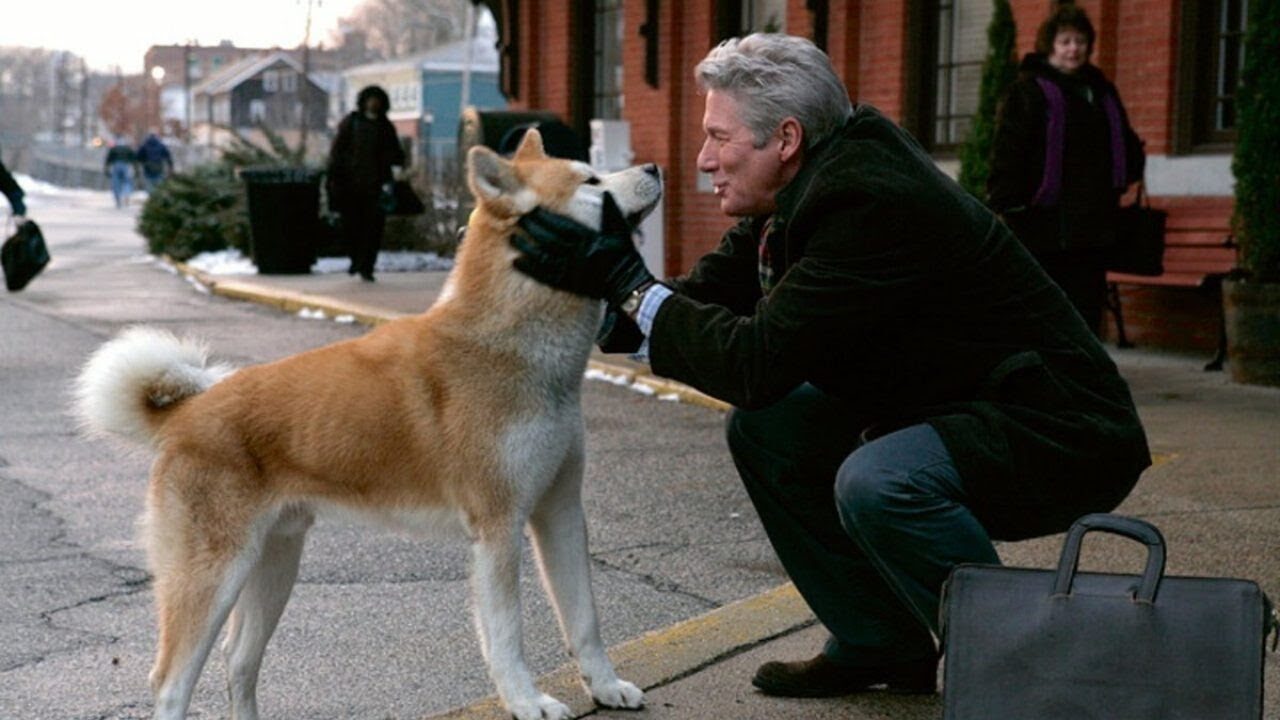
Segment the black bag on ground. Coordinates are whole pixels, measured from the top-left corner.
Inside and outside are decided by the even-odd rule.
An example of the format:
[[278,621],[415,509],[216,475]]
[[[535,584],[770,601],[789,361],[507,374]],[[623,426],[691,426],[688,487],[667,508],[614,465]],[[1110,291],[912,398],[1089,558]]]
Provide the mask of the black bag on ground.
[[[1123,718],[1127,720],[1258,720],[1262,717],[1264,645],[1277,624],[1275,612],[1257,584],[1248,580],[1164,576],[1165,544],[1158,529],[1143,520],[1095,513],[1079,519],[1068,532],[1057,571],[964,564],[954,569],[944,588],[940,619],[945,647],[944,684],[944,720]],[[1142,576],[1077,572],[1081,541],[1090,530],[1114,533],[1145,544],[1149,555]]]
[[1115,241],[1108,250],[1107,271],[1146,276],[1157,276],[1163,274],[1164,237],[1168,212],[1151,207],[1147,198],[1144,184],[1140,184],[1134,203],[1118,208],[1115,218]]
[[7,289],[12,292],[20,291],[50,262],[50,256],[41,231],[35,222],[28,220],[17,227],[16,233],[7,239],[0,250],[0,263],[3,267]]

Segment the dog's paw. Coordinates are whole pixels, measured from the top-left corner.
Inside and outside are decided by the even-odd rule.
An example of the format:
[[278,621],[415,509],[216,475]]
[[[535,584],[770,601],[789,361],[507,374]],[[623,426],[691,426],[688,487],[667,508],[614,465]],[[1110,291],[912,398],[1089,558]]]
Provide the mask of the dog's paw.
[[638,709],[644,706],[644,693],[632,683],[620,680],[605,683],[601,683],[591,688],[592,696],[598,704],[611,708]]
[[535,697],[520,701],[515,701],[508,704],[507,709],[515,720],[571,720],[573,716],[569,708],[551,695],[541,694]]

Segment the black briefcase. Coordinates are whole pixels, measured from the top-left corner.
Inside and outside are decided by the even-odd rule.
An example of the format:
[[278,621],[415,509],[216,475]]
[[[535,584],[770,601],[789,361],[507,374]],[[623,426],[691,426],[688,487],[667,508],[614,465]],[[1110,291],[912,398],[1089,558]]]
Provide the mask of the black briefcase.
[[28,220],[17,227],[15,234],[8,238],[0,249],[0,265],[2,265],[7,289],[12,292],[20,291],[49,263],[50,256],[41,231],[34,221]]
[[[997,718],[1048,720],[1259,720],[1262,716],[1264,645],[1276,626],[1276,614],[1257,584],[1248,580],[1164,576],[1165,544],[1157,528],[1143,521],[1118,515],[1096,514],[1083,517],[1068,532],[1057,571],[964,564],[954,569],[944,588],[941,623],[945,647],[944,684],[944,720],[990,720]],[[1088,531],[1112,532],[1147,545],[1147,565],[1141,576],[1077,572],[1081,540]]]

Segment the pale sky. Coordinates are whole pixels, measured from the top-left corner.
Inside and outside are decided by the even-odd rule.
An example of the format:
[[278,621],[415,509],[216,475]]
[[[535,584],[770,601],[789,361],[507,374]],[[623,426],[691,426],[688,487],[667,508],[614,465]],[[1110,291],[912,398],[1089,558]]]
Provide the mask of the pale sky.
[[[141,73],[145,51],[152,45],[177,45],[191,40],[203,45],[214,45],[226,39],[241,47],[295,47],[303,41],[309,0],[0,0],[0,46],[42,47],[53,50],[67,50],[85,58],[91,69],[105,72],[118,65],[124,73]],[[363,0],[312,0],[312,45],[323,40],[328,46],[332,29]]]

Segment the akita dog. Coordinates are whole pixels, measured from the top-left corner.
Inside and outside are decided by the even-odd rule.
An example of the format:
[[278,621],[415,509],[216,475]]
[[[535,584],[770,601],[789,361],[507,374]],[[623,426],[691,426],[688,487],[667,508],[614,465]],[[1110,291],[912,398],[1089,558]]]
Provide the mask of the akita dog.
[[610,192],[624,214],[636,221],[652,209],[663,192],[657,167],[649,165],[600,176],[584,163],[547,157],[539,133],[530,130],[511,161],[479,146],[468,155],[469,181],[477,203],[443,295],[426,313],[385,324],[361,337],[238,371],[208,364],[205,347],[156,330],[134,327],[104,345],[87,362],[77,386],[77,410],[88,430],[123,435],[151,445],[157,454],[150,476],[144,531],[158,612],[159,642],[151,679],[157,719],[183,718],[208,653],[229,617],[225,649],[232,718],[258,718],[255,690],[261,659],[296,580],[305,534],[316,516],[337,511],[401,527],[445,529],[471,541],[473,595],[479,637],[492,680],[505,707],[519,720],[555,720],[571,717],[567,705],[537,690],[523,656],[518,579],[522,533],[527,529],[565,639],[593,699],[606,707],[639,708],[643,692],[618,678],[602,644],[591,585],[581,490],[584,456],[580,391],[586,364],[602,314],[602,303],[545,287],[515,270],[509,238],[521,216],[539,205],[599,228],[603,193]]

